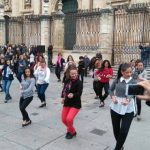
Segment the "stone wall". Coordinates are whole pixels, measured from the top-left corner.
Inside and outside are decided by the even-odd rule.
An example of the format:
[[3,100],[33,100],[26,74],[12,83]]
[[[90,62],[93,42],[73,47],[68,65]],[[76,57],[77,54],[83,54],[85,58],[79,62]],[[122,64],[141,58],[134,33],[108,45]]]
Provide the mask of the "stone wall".
[[[12,16],[16,16],[28,13],[37,14],[41,14],[45,8],[45,6],[47,7],[48,15],[49,15],[53,12],[55,12],[57,7],[56,6],[58,2],[58,0],[49,0],[48,4],[43,1],[42,2],[39,0],[32,0],[31,3],[31,7],[29,7],[25,8],[25,5],[24,0],[11,0],[11,5],[10,5],[12,12],[11,10],[9,14]],[[140,3],[150,2],[150,0],[81,0],[77,0],[78,2],[78,9],[90,9],[90,7],[91,1],[93,1],[93,8],[103,8],[103,9],[111,7],[107,4],[112,3],[121,3],[121,1],[122,1],[122,4],[128,2],[131,4]],[[0,4],[3,4],[3,1],[5,0],[0,0]]]
[[[63,50],[64,48],[64,22],[63,17],[58,17],[53,14],[58,11],[58,0],[49,0],[48,4],[43,1],[37,0],[31,0],[31,4],[29,3],[26,4],[24,0],[12,0],[10,4],[10,9],[4,13],[3,12],[4,8],[0,8],[0,35],[3,35],[0,38],[0,44],[5,43],[5,33],[4,18],[2,17],[4,14],[11,17],[31,15],[32,16],[37,15],[40,19],[36,22],[27,22],[24,26],[25,30],[24,31],[25,37],[24,35],[23,40],[28,44],[45,44],[47,49],[49,44],[53,44],[56,51]],[[98,45],[98,49],[95,51],[91,51],[87,52],[81,51],[78,48],[74,51],[64,51],[64,55],[66,56],[71,53],[77,57],[80,55],[84,55],[88,53],[88,55],[92,56],[98,51],[102,51],[104,58],[111,60],[112,55],[113,33],[113,22],[114,16],[112,9],[114,6],[119,5],[128,4],[128,5],[137,3],[150,2],[150,0],[92,0],[78,0],[78,9],[83,10],[88,10],[92,9],[99,8],[105,10],[101,14],[99,18],[95,20],[94,18],[90,19],[85,19],[85,17],[77,19],[76,26],[76,44],[74,45],[81,46],[85,46]],[[15,30],[19,30],[21,33],[21,25],[15,23],[12,24],[10,29],[11,31]],[[21,42],[22,39],[14,39],[12,31],[10,37],[10,42],[14,42],[16,41]],[[47,18],[51,16],[53,21],[51,21]],[[106,9],[112,11],[112,12],[105,12]],[[0,0],[0,5],[2,4],[2,0]],[[45,20],[44,18],[40,16],[45,16]],[[92,3],[92,8],[91,6]]]

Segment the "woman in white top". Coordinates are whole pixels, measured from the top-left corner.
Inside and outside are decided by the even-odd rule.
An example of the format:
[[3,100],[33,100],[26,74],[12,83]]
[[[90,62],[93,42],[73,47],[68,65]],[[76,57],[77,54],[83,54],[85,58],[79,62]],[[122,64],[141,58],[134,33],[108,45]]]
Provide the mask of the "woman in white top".
[[46,105],[46,103],[45,92],[49,84],[50,80],[50,70],[47,66],[45,60],[46,59],[43,59],[40,64],[40,65],[34,72],[34,74],[37,80],[37,90],[38,96],[41,101],[41,103],[40,107],[45,107]]
[[71,66],[75,66],[76,68],[76,63],[75,63],[72,55],[69,55],[67,59],[67,63],[65,64],[64,71],[63,83],[65,83],[66,79],[67,81],[66,74],[67,72],[69,67]]

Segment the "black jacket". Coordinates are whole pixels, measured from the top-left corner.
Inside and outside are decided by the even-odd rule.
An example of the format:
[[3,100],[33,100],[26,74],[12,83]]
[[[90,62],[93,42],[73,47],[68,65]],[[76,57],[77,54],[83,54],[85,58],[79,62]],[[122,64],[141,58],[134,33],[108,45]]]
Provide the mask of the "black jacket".
[[[81,81],[79,80],[77,80],[73,81],[69,80],[65,82],[64,87],[62,91],[62,93],[61,97],[64,98],[65,98],[64,105],[64,106],[69,107],[73,107],[79,109],[82,107],[81,102],[81,98],[83,87],[83,85]],[[70,93],[73,93],[74,96],[71,99],[66,96]],[[65,88],[68,83],[72,83],[71,84],[70,88],[65,89],[67,88]],[[63,93],[64,93],[65,91],[66,95],[65,97]]]
[[83,60],[81,61],[79,61],[78,69],[78,73],[81,74],[83,71],[84,73],[85,64]]
[[3,70],[2,68],[3,76],[3,80],[14,80],[13,74],[9,74],[8,78],[7,75],[6,77],[7,71],[8,66],[12,71],[13,73],[13,67],[8,65],[4,65]]

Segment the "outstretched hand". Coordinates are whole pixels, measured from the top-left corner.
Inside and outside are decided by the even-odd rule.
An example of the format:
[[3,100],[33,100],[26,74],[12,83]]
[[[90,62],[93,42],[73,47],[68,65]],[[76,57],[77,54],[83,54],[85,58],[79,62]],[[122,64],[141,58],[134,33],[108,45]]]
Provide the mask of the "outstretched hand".
[[138,83],[138,85],[142,86],[145,90],[145,94],[143,95],[137,95],[138,98],[141,99],[150,101],[150,82],[147,80],[145,80]]

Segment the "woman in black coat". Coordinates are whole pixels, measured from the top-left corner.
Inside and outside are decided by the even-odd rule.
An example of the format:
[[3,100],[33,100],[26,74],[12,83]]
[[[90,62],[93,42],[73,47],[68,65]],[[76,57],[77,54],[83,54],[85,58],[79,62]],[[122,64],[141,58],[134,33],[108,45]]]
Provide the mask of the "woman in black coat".
[[67,76],[68,80],[64,83],[64,87],[62,91],[62,96],[61,94],[63,107],[62,114],[62,121],[66,126],[67,128],[66,139],[72,139],[77,134],[75,129],[73,125],[74,120],[76,116],[80,110],[81,106],[81,98],[83,87],[82,83],[78,78],[78,72],[76,67],[71,67],[73,68],[68,68],[70,69],[66,72],[68,73]]

